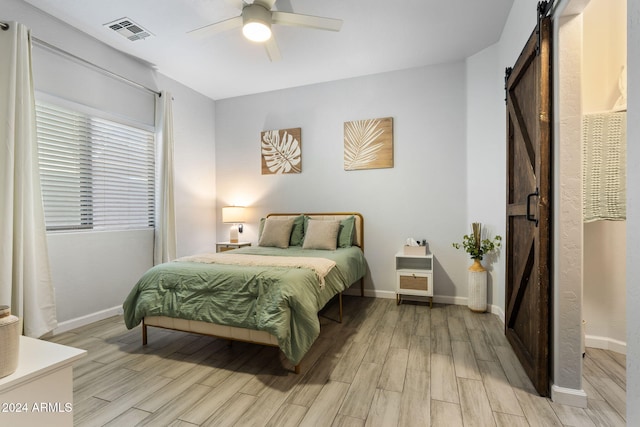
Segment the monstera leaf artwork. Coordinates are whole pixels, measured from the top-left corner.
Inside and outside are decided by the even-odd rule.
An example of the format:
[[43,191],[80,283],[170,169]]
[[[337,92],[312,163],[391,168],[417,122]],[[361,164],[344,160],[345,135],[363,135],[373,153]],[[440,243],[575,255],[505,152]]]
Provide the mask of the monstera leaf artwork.
[[301,128],[294,128],[290,129],[265,131],[261,133],[262,174],[282,174],[301,173]]
[[389,168],[393,167],[393,117],[353,121],[344,123],[344,170],[350,170],[384,168]]

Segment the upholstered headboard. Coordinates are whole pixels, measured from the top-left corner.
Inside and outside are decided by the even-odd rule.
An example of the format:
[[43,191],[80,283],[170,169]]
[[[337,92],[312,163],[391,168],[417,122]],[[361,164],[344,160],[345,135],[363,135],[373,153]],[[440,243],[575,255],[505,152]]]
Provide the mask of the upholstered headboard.
[[361,248],[364,252],[364,233],[363,218],[362,214],[354,212],[330,212],[326,213],[271,213],[266,216],[271,217],[276,216],[286,218],[293,218],[301,215],[305,215],[313,219],[322,220],[342,220],[354,215],[355,221],[356,234],[355,238],[356,240],[355,244]]

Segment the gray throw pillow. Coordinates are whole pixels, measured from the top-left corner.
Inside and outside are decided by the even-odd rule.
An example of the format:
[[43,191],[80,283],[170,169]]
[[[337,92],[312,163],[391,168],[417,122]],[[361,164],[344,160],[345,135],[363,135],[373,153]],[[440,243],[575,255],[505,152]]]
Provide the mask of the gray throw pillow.
[[303,244],[303,249],[313,249],[336,250],[338,233],[340,226],[340,222],[336,221],[314,220],[312,219],[308,221],[308,226],[305,233]]
[[268,247],[288,248],[289,246],[290,237],[293,225],[294,219],[283,219],[267,218],[264,223],[264,227],[258,243],[259,246]]

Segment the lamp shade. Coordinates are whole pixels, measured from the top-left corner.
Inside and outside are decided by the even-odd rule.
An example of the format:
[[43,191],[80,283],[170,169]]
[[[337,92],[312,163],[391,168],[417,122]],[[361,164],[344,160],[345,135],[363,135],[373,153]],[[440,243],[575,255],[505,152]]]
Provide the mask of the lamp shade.
[[238,206],[228,206],[222,208],[222,223],[234,223],[236,224],[245,222],[244,211],[244,207]]

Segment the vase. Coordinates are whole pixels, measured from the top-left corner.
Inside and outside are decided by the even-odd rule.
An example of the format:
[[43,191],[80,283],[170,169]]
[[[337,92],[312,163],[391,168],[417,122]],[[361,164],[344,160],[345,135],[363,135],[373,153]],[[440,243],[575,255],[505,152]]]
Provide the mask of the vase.
[[0,378],[7,376],[16,371],[18,363],[20,328],[19,318],[10,314],[10,310],[8,306],[0,306]]
[[468,269],[468,306],[471,311],[478,312],[485,312],[487,308],[487,274],[486,270],[478,259],[475,259],[473,264]]

